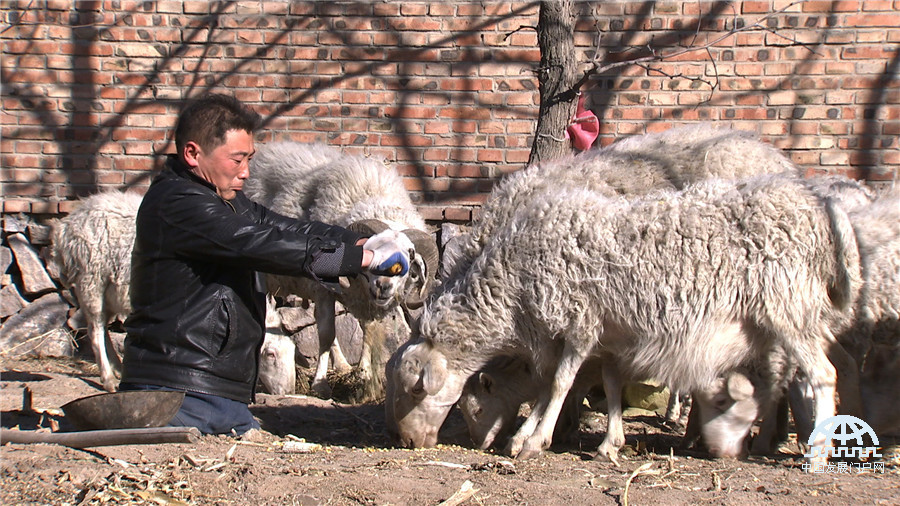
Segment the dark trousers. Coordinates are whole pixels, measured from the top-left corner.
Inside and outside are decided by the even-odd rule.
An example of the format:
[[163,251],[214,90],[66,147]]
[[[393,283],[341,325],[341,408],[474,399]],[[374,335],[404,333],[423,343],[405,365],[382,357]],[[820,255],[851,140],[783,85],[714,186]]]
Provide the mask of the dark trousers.
[[[229,434],[240,435],[251,429],[259,429],[260,425],[250,412],[247,404],[218,396],[187,391],[182,406],[173,419],[169,422],[169,426],[186,426],[197,427],[203,434]],[[167,387],[152,385],[122,383],[119,390],[176,390]]]

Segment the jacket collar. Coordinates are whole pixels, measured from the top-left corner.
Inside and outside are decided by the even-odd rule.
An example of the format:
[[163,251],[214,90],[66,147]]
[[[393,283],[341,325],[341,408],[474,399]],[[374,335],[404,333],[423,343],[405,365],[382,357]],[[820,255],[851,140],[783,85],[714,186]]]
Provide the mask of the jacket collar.
[[165,164],[166,168],[172,171],[177,176],[184,179],[187,179],[208,188],[214,192],[216,192],[215,186],[207,181],[201,178],[191,171],[189,166],[188,166],[174,154],[168,154]]

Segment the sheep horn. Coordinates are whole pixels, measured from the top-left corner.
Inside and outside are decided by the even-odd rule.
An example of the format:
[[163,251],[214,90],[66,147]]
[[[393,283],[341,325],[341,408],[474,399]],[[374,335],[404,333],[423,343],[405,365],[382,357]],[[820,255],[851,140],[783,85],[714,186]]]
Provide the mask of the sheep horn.
[[374,219],[363,219],[349,224],[346,228],[356,233],[367,236],[375,235],[389,228],[387,224],[380,220]]
[[416,254],[422,257],[425,263],[426,271],[422,274],[425,278],[422,282],[422,286],[417,294],[411,294],[406,299],[406,306],[410,309],[416,309],[422,306],[434,282],[438,267],[439,261],[439,254],[435,239],[431,234],[422,230],[414,229],[406,229],[403,232],[415,246]]

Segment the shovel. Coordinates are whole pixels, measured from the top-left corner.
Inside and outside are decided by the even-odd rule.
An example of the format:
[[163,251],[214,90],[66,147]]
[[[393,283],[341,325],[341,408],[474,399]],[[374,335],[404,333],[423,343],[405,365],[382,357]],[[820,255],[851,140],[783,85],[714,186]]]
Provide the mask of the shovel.
[[70,432],[46,432],[7,430],[0,431],[0,441],[18,443],[54,443],[76,448],[129,444],[188,443],[197,441],[200,436],[199,430],[193,427],[165,427],[178,411],[184,398],[184,392],[166,391],[124,391],[112,393],[103,393],[77,399],[61,406],[66,417],[78,431]]

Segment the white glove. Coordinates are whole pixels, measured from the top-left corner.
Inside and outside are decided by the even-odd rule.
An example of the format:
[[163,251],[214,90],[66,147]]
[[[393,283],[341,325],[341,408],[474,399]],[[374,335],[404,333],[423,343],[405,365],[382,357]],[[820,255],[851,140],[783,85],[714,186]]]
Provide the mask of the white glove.
[[367,269],[371,273],[382,276],[390,276],[405,275],[409,268],[409,252],[415,248],[410,240],[400,232],[388,229],[369,238],[363,245],[363,249],[372,251],[374,255]]

